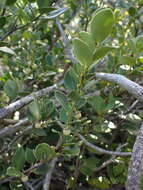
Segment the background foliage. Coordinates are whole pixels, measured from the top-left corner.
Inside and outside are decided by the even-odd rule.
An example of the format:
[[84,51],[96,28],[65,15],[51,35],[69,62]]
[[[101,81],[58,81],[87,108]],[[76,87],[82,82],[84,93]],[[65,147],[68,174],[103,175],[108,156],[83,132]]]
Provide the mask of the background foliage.
[[[112,156],[98,152],[83,144],[78,134],[83,135],[88,141],[102,148],[114,151],[120,149],[121,145],[129,143],[121,149],[124,152],[131,152],[137,132],[139,124],[143,118],[142,105],[136,102],[136,108],[132,107],[135,99],[117,85],[104,81],[95,78],[95,72],[102,72],[122,74],[134,81],[142,85],[143,41],[142,31],[143,25],[143,0],[118,1],[110,0],[105,1],[87,0],[62,0],[64,1],[52,0],[0,0],[0,7],[0,109],[9,104],[38,90],[57,84],[56,90],[53,91],[40,99],[36,98],[28,105],[1,121],[1,129],[5,128],[8,124],[8,119],[11,119],[11,125],[23,118],[28,118],[28,122],[21,127],[19,131],[12,133],[0,138],[0,190],[15,190],[32,189],[30,185],[35,189],[41,189],[43,185],[46,173],[50,170],[51,162],[54,158],[58,158],[53,174],[51,185],[51,190],[66,189],[124,189],[127,176],[129,157]],[[113,160],[106,167],[100,168],[102,164],[111,159]],[[72,48],[75,58],[69,53]]]

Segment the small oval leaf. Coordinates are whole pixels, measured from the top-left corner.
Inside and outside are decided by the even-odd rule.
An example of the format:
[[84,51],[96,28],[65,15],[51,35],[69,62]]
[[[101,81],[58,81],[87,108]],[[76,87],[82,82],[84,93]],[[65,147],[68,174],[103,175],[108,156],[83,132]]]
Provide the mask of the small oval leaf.
[[77,90],[77,82],[75,77],[73,77],[75,76],[71,74],[70,70],[69,70],[65,73],[64,80],[64,84],[66,88],[70,91],[74,91]]
[[56,91],[55,94],[55,96],[57,100],[62,106],[67,112],[69,110],[69,106],[67,98],[64,93],[60,92],[61,91]]
[[52,149],[49,145],[45,143],[40,143],[42,144],[38,144],[35,149],[35,155],[38,161],[39,160],[43,160],[44,159],[49,160],[53,158],[56,154],[54,150],[55,149]]
[[109,8],[105,8],[107,9],[102,9],[98,11],[97,9],[97,11],[92,19],[90,24],[90,28],[93,38],[96,42],[101,42],[107,38],[111,32],[114,24],[114,16],[112,10]]
[[23,169],[23,167],[25,163],[25,153],[23,147],[22,147],[18,148],[18,149],[14,155],[12,159],[12,165],[15,169],[19,171],[19,170]]
[[18,94],[18,87],[16,82],[11,80],[9,80],[5,83],[4,87],[4,91],[10,99],[14,99]]
[[92,62],[92,52],[87,44],[85,43],[81,40],[77,38],[75,38],[73,42],[73,50],[76,57],[79,62],[84,65],[90,65]]
[[92,37],[91,33],[83,31],[82,30],[79,34],[80,38],[87,44],[92,51],[95,49],[95,44]]

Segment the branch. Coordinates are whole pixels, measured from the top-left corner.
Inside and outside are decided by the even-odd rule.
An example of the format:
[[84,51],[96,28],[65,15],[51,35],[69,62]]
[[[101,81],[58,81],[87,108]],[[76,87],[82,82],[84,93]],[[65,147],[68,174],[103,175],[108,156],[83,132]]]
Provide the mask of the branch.
[[50,167],[51,167],[49,172],[46,174],[43,186],[43,190],[49,190],[50,186],[51,179],[54,168],[56,163],[58,159],[56,158],[54,158],[50,163]]
[[39,15],[32,20],[32,21],[18,27],[17,28],[16,23],[13,24],[8,32],[6,33],[5,34],[3,37],[0,37],[0,41],[6,40],[5,39],[16,31],[20,30],[26,27],[31,24],[38,19],[41,15]]
[[[58,159],[57,157],[55,158],[51,161],[49,165],[51,166],[50,170],[48,171],[45,177],[43,185],[43,190],[49,190],[50,186],[50,185],[52,174],[54,170],[56,163]],[[57,149],[61,146],[63,139],[63,138],[64,137],[60,136],[56,146],[56,150]]]
[[21,98],[21,99],[17,101],[12,103],[4,108],[0,109],[0,119],[1,119],[18,110],[28,104],[36,98],[39,98],[47,94],[48,93],[49,93],[55,89],[56,89],[57,85],[55,83],[55,85],[42,89],[23,98]]
[[64,44],[65,55],[67,55],[67,57],[73,62],[71,63],[76,63],[77,62],[73,55],[73,54],[70,47],[69,41],[65,34],[61,24],[59,20],[57,19],[56,18],[56,23],[61,35],[63,44]]
[[96,73],[95,75],[96,77],[107,81],[116,83],[125,89],[131,94],[138,99],[138,100],[143,101],[143,87],[134,82],[119,74],[115,74],[103,73]]
[[129,165],[128,173],[128,177],[127,181],[126,190],[141,190],[141,183],[143,175],[143,124],[142,122],[140,130],[137,136],[133,149],[133,151],[130,164]]
[[23,183],[27,188],[27,190],[31,189],[29,190],[35,190],[35,188],[28,182],[23,182]]
[[132,153],[130,152],[124,152],[112,151],[106,150],[95,145],[94,145],[86,140],[81,134],[78,134],[78,137],[82,140],[85,145],[103,154],[113,155],[118,156],[126,157],[127,156],[131,156]]
[[[102,165],[95,169],[94,172],[98,172],[103,169],[110,164],[116,162],[115,159],[116,159],[116,155],[113,155],[111,158],[103,163],[102,164]],[[122,149],[121,148],[126,146],[127,144],[128,143],[124,144],[118,147],[117,149],[118,151]]]
[[19,121],[19,122],[14,125],[10,125],[10,126],[3,128],[5,129],[0,130],[0,138],[1,138],[7,135],[10,135],[17,131],[20,127],[21,125],[23,128],[23,125],[27,125],[29,122],[27,118],[25,118]]

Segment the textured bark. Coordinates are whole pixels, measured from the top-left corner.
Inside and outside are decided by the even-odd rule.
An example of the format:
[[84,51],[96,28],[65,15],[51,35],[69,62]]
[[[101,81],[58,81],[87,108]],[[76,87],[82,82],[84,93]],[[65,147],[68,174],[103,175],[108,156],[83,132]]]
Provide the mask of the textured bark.
[[137,137],[133,148],[133,151],[129,167],[128,172],[128,177],[126,186],[126,190],[141,190],[140,183],[141,183],[141,179],[143,175],[143,122],[142,124]]
[[143,87],[134,82],[119,74],[102,73],[101,73],[97,73],[94,75],[98,78],[108,81],[113,82],[117,84],[128,91],[129,93],[138,99],[138,100],[143,101]]

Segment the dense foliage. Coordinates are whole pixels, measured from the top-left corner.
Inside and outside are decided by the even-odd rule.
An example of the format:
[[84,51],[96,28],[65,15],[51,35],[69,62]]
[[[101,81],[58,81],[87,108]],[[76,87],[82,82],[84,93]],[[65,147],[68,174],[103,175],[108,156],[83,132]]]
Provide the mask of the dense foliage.
[[[117,0],[119,1],[109,0],[104,1],[88,0],[0,0],[0,96],[0,114],[5,112],[4,108],[8,105],[12,105],[15,109],[0,119],[0,190],[49,189],[48,182],[51,190],[82,189],[109,189],[120,190],[125,188],[128,172],[128,166],[136,135],[143,116],[142,105],[130,94],[118,85],[105,80],[101,80],[95,76],[95,72],[114,73],[123,75],[142,86],[143,58],[143,0]],[[120,155],[120,151],[124,153],[128,155]],[[119,153],[114,155],[111,151]],[[92,148],[95,144],[96,148]]]

